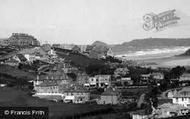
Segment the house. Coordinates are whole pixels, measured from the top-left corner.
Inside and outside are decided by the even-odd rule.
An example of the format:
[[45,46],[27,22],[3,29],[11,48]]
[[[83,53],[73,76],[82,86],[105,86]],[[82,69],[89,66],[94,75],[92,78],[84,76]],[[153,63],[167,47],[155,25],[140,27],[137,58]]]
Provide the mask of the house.
[[77,45],[80,47],[80,51],[83,53],[86,52],[87,46],[88,45]]
[[6,41],[8,45],[18,46],[22,47],[20,46],[39,46],[40,44],[40,43],[37,39],[30,35],[23,33],[12,33],[11,37],[7,38],[9,39],[7,40]]
[[106,55],[108,56],[112,56],[113,58],[114,54],[111,48],[110,47],[107,51]]
[[34,83],[34,86],[35,94],[32,96],[42,98],[50,100],[63,100],[63,93],[62,95],[59,91],[59,82],[51,80],[47,80],[45,81],[41,81]]
[[119,77],[120,76],[121,77],[126,76],[129,72],[128,68],[126,67],[124,68],[118,68],[114,71],[114,75],[115,77]]
[[89,77],[86,73],[82,73],[80,71],[77,75],[77,81],[79,85],[83,85],[88,82]]
[[90,100],[90,92],[86,90],[86,89],[79,85],[73,85],[71,86],[65,90],[62,90],[61,93],[64,94],[64,102],[67,103],[84,103]]
[[0,45],[3,46],[7,46],[8,44],[8,39],[6,38],[2,38],[4,39],[0,39]]
[[173,96],[172,100],[173,104],[178,104],[183,106],[186,107],[190,108],[190,87],[184,87],[182,90],[178,91],[176,95]]
[[168,103],[164,103],[164,104],[158,106],[154,112],[154,117],[157,118],[165,118],[174,116],[178,116],[185,115],[189,112],[187,108],[181,105]]
[[79,46],[75,45],[72,49],[72,52],[75,53],[80,53],[81,52],[81,48]]
[[111,84],[111,75],[97,75],[94,77],[98,80],[97,85],[98,83],[98,87],[109,87]]
[[69,61],[64,60],[64,61],[57,63],[53,64],[56,65],[53,67],[57,70],[63,71],[65,74],[68,73],[77,73],[78,69],[78,68],[71,66]]
[[149,83],[151,78],[151,74],[143,74],[140,76],[140,80],[141,84],[148,84]]
[[3,63],[14,67],[18,67],[19,65],[19,61],[16,60],[12,58],[10,58]]
[[45,75],[37,75],[37,77],[35,81],[33,81],[33,84],[35,93],[36,94],[32,95],[40,98],[44,98],[50,100],[63,100],[64,98],[64,94],[60,92],[60,87],[62,90],[61,86],[68,87],[65,85],[69,85],[71,82],[64,73],[60,72],[52,72],[50,73],[49,73]]
[[109,87],[111,84],[111,75],[97,75],[93,77],[89,77],[89,78],[88,82],[91,87],[95,87],[102,88]]
[[112,82],[112,86],[116,86],[119,87],[117,86],[125,87],[123,86],[133,85],[134,81],[130,79],[132,78],[130,77],[120,77],[122,78],[117,78],[116,81],[112,81],[111,84]]
[[154,81],[155,80],[160,81],[164,79],[164,74],[159,72],[154,72],[156,73],[152,73],[151,75]]
[[89,77],[88,82],[88,84],[86,83],[85,85],[87,86],[89,84],[90,87],[97,87],[98,81],[96,78],[97,77]]
[[120,103],[123,104],[130,103],[137,102],[137,101],[139,97],[139,96],[131,92],[127,92],[124,90],[122,90],[121,93],[121,99]]
[[190,81],[190,73],[184,73],[180,76],[179,80],[180,82],[189,81]]
[[123,86],[128,85],[133,85],[133,80],[131,80],[131,77],[122,77],[121,80],[122,85],[125,85]]
[[48,54],[48,53],[44,51],[41,47],[36,47],[34,48],[30,48],[21,50],[19,54],[21,54],[25,56],[28,61],[33,62],[35,60],[42,58],[46,58]]
[[49,52],[51,49],[51,45],[49,44],[44,44],[40,47],[46,52]]
[[12,58],[18,61],[18,62],[22,62],[23,63],[27,61],[27,60],[25,56],[21,54],[18,54],[16,55]]
[[57,56],[56,52],[52,49],[50,49],[47,54],[50,56],[52,57],[50,58],[57,58]]
[[140,110],[135,112],[130,112],[131,118],[134,119],[149,119],[149,114],[146,114],[144,110]]
[[119,91],[113,88],[109,88],[107,89],[106,90],[106,91],[102,93],[99,100],[98,99],[98,104],[110,104],[115,105],[120,103],[120,93],[118,92]]

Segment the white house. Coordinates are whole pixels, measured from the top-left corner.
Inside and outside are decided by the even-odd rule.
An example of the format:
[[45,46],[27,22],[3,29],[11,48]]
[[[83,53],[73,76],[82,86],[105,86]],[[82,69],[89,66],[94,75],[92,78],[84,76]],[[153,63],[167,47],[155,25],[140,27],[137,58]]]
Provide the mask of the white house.
[[176,95],[173,96],[172,101],[174,104],[178,104],[183,106],[188,107],[190,108],[190,87],[184,87],[183,89],[179,91]]
[[86,89],[79,85],[74,85],[72,86],[71,86],[65,90],[60,90],[61,93],[64,94],[64,102],[66,103],[70,103],[68,102],[73,103],[84,103],[88,101],[89,101],[90,97],[90,92],[86,90]]
[[[97,75],[93,77],[91,77],[88,79],[88,83],[90,86],[91,87],[97,87],[101,88],[110,86],[111,84],[111,75]],[[85,85],[87,85],[86,83]]]

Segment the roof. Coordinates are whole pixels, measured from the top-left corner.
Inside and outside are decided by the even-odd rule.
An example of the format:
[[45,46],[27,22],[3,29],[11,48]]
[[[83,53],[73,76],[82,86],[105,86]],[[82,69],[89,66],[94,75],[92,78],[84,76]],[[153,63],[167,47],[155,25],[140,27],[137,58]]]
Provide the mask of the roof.
[[83,87],[79,85],[74,85],[67,88],[68,89],[63,90],[63,94],[65,92],[74,92],[87,93],[89,91]]
[[146,110],[137,110],[139,111],[130,112],[130,114],[135,115],[140,115],[144,116],[144,115],[148,116],[147,112],[144,111]]
[[52,79],[53,78],[55,80],[68,79],[67,75],[66,74],[62,72],[57,71],[55,72],[49,72],[45,74],[47,75],[40,75],[39,79],[40,77],[40,80],[48,79]]
[[36,54],[45,55],[47,53],[40,47],[36,47],[34,48],[24,49],[21,51],[19,52],[22,54]]
[[74,100],[75,97],[73,96],[67,96],[63,99],[66,100]]
[[165,75],[163,73],[159,72],[156,72],[152,73],[152,75]]
[[23,54],[17,54],[17,56],[20,60],[21,61],[26,62],[24,61],[28,61],[27,60]]
[[151,74],[142,74],[141,77],[150,77]]
[[169,103],[165,103],[161,105],[156,108],[160,108],[165,110],[172,111],[178,110],[187,109],[187,108],[181,105]]
[[190,97],[190,87],[186,87],[182,88],[175,96],[174,94],[174,98],[185,97]]
[[103,77],[110,78],[112,76],[110,75],[97,75],[95,76],[96,78]]
[[181,77],[190,77],[190,73],[183,73]]
[[114,96],[119,95],[119,94],[118,90],[112,88],[108,88],[106,91],[101,94],[102,95],[106,96],[104,95],[109,96],[111,96],[109,95]]
[[58,86],[59,84],[59,82],[55,81],[50,82],[52,81],[46,81],[36,86],[41,87],[45,87]]
[[46,52],[47,52],[51,50],[51,45],[49,44],[44,44],[40,47]]

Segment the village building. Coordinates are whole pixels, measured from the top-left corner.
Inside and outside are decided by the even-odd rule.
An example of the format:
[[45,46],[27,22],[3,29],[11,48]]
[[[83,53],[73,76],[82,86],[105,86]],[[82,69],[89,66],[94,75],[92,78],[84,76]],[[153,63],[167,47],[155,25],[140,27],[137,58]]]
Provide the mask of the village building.
[[19,63],[24,63],[28,60],[21,54],[17,54],[15,55],[12,57],[11,57],[4,61],[4,65],[5,64],[12,66],[17,67],[19,66]]
[[129,85],[133,85],[134,81],[133,83],[133,80],[131,80],[131,77],[122,77],[120,81],[123,86]]
[[140,77],[140,83],[143,84],[148,84],[149,83],[151,78],[151,74],[142,74]]
[[89,77],[88,82],[86,85],[89,84],[90,86],[90,87],[105,88],[111,86],[111,75],[97,75],[93,77]]
[[95,76],[97,80],[98,78],[98,87],[109,87],[111,84],[111,75],[97,75]]
[[164,104],[158,106],[154,112],[153,116],[155,117],[153,118],[164,118],[176,116],[180,116],[185,115],[190,111],[187,110],[189,109],[181,105],[168,103],[164,103]]
[[153,80],[155,80],[160,81],[164,79],[164,74],[159,72],[156,72],[151,74]]
[[82,53],[86,52],[87,46],[88,45],[78,45]]
[[[79,85],[83,85],[87,83],[89,78],[89,77],[86,73],[82,72],[84,73],[80,72],[78,73],[77,74],[77,82]],[[88,84],[88,86],[89,86],[89,85]]]
[[7,59],[9,60],[5,60],[3,64],[10,65],[8,66],[18,67],[19,65],[19,61],[16,60],[12,58]]
[[32,62],[35,60],[43,59],[44,58],[48,58],[48,53],[44,51],[41,47],[37,47],[33,48],[30,48],[21,50],[20,53],[21,54],[22,54],[26,57],[27,61]]
[[123,68],[117,68],[114,72],[114,77],[123,77],[127,75],[128,73],[129,75],[129,71],[127,67]]
[[72,52],[75,53],[80,53],[81,52],[81,48],[79,46],[75,45],[72,49]]
[[178,104],[183,106],[186,107],[190,108],[190,87],[184,87],[182,90],[178,91],[176,95],[173,96],[172,101],[174,104]]
[[0,45],[3,46],[7,46],[8,44],[8,39],[6,38],[2,39],[1,37],[0,41]]
[[120,92],[119,94],[118,90],[112,88],[108,88],[107,90],[106,88],[106,91],[102,93],[99,100],[98,99],[98,104],[105,104],[103,105],[108,104],[115,105],[120,103]]
[[46,52],[49,52],[51,49],[51,45],[49,44],[44,44],[40,47]]
[[149,118],[149,114],[147,114],[142,110],[134,112],[130,112],[131,118],[134,119],[148,119]]
[[90,92],[84,88],[80,85],[73,85],[71,86],[65,90],[62,90],[61,93],[64,94],[64,102],[67,103],[84,103],[90,100]]
[[114,55],[114,54],[111,48],[110,47],[107,51],[106,56],[110,56],[113,57]]
[[180,76],[179,81],[181,82],[190,81],[190,73],[184,73]]
[[60,85],[66,85],[71,83],[72,82],[67,76],[67,75],[62,72],[55,71],[57,72],[49,72],[48,74],[44,75],[37,75],[37,77],[35,81],[33,81],[34,90],[35,92],[34,96],[36,96],[40,98],[45,98],[51,100],[63,100],[64,96],[64,94],[60,93]]
[[12,36],[7,39],[6,41],[8,45],[18,46],[22,47],[23,46],[39,46],[40,44],[40,43],[37,39],[30,35],[22,33],[12,33]]
[[63,100],[63,93],[62,95],[59,91],[59,82],[50,80],[48,81],[44,81],[39,84],[34,86],[35,93],[36,94],[32,95],[37,97],[46,99],[51,100]]

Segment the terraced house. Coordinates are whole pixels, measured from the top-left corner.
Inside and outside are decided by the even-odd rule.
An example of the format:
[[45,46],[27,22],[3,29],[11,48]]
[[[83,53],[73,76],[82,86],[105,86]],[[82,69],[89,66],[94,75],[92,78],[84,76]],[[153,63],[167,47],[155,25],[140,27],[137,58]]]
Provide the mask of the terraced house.
[[67,76],[68,75],[66,75],[62,72],[50,72],[49,74],[37,76],[37,79],[34,81],[33,81],[35,93],[34,97],[35,96],[40,98],[44,98],[52,100],[53,99],[57,100],[61,100],[63,99],[63,95],[59,90],[59,86],[62,85],[69,84],[70,82],[70,81]]
[[109,87],[111,84],[111,75],[97,75],[93,77],[90,77],[87,84],[86,85],[88,84],[90,87],[95,87],[102,88]]
[[7,39],[7,44],[17,46],[39,46],[40,44],[40,43],[37,39],[30,35],[22,33],[12,33],[12,36]]

